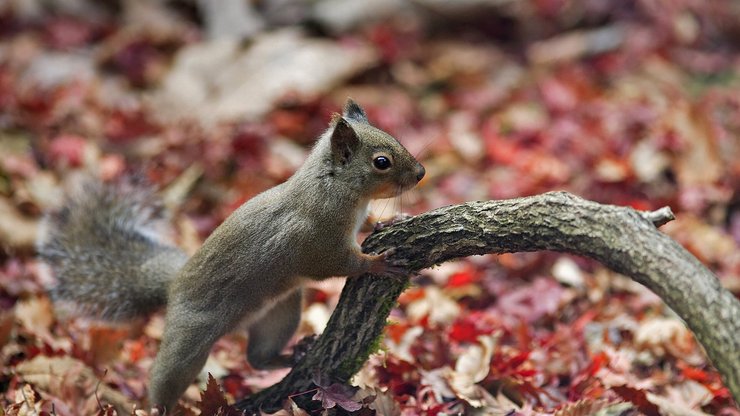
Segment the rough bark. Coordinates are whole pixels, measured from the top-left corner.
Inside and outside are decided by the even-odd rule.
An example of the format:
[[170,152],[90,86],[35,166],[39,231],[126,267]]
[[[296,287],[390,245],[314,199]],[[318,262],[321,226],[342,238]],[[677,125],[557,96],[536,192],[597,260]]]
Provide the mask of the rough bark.
[[[718,278],[681,246],[655,228],[673,218],[669,209],[641,213],[630,208],[598,204],[561,192],[510,200],[475,202],[441,208],[392,225],[371,235],[363,244],[364,251],[379,252],[395,247],[394,257],[408,262],[409,270],[416,271],[456,258],[480,254],[551,250],[590,257],[648,287],[682,318],[705,349],[736,401],[740,401],[740,301],[720,285]],[[312,380],[317,373],[336,382],[347,382],[360,368],[376,346],[391,308],[408,283],[403,279],[366,275],[348,279],[338,305],[325,330],[306,355],[281,382],[241,401],[236,406],[250,411],[275,409],[287,396],[315,388]]]

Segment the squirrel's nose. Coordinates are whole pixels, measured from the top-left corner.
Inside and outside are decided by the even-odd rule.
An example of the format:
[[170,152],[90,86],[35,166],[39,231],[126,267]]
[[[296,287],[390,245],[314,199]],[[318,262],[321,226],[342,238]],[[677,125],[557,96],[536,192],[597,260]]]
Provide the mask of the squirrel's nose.
[[417,170],[417,177],[416,175],[417,182],[422,180],[422,179],[425,175],[425,168],[420,164],[419,163]]

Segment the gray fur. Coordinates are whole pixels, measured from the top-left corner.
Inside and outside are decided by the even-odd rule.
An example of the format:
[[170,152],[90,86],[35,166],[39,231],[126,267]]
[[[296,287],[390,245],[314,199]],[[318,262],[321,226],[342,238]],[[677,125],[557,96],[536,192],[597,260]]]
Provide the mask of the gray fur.
[[40,236],[37,248],[41,259],[52,267],[57,283],[50,291],[53,300],[61,302],[73,302],[88,315],[111,321],[127,320],[145,315],[165,305],[168,284],[187,260],[187,256],[179,249],[155,238],[163,218],[163,208],[149,188],[130,179],[111,186],[105,186],[93,180],[87,180],[68,197],[63,207],[44,218],[44,235]]

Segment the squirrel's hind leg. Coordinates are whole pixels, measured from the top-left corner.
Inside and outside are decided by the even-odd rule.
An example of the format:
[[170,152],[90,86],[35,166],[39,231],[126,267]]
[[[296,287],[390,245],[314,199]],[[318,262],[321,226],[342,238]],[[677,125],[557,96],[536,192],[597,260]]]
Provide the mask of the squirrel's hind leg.
[[302,289],[299,288],[277,302],[265,313],[249,326],[249,338],[247,350],[247,358],[252,367],[259,369],[270,369],[290,367],[292,363],[292,356],[280,354],[282,350],[294,334],[299,324],[302,305]]
[[177,401],[197,376],[205,364],[213,344],[222,336],[233,328],[234,319],[227,319],[228,314],[215,311],[201,312],[193,312],[175,305],[170,305],[167,312],[165,328],[161,345],[152,367],[149,391],[150,405],[155,406],[164,406],[168,414],[173,411]]

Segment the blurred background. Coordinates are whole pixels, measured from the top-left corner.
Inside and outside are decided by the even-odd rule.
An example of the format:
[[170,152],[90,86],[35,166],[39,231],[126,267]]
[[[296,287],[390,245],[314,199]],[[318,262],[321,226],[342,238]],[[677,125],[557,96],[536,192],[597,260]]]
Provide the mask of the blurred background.
[[[372,123],[394,135],[426,166],[427,175],[419,186],[399,199],[374,203],[376,216],[418,212],[470,200],[508,198],[562,189],[596,201],[650,210],[669,204],[679,218],[662,228],[716,273],[727,288],[740,295],[740,2],[717,0],[311,0],[120,0],[0,0],[0,308],[0,359],[4,360],[0,384],[4,407],[14,404],[26,381],[40,410],[56,403],[57,414],[82,414],[95,406],[95,395],[38,375],[52,367],[32,361],[41,357],[85,375],[89,383],[105,376],[105,400],[126,404],[142,400],[146,377],[161,331],[161,316],[138,326],[111,329],[78,319],[58,321],[44,292],[51,279],[34,258],[34,243],[42,213],[59,204],[70,181],[90,170],[106,181],[131,173],[143,173],[159,188],[173,215],[173,238],[191,253],[242,202],[289,177],[303,161],[313,142],[349,96],[365,108]],[[671,405],[700,414],[737,414],[721,382],[682,323],[652,293],[591,261],[551,252],[479,257],[448,264],[422,274],[400,300],[380,352],[363,370],[361,386],[393,415],[473,410],[545,414],[620,406],[647,414],[670,414]],[[243,360],[243,334],[220,341],[206,370],[217,375],[227,396],[240,397],[277,380],[283,373],[254,373]],[[339,280],[315,288],[307,299],[302,334],[321,331],[342,286]],[[486,374],[466,374],[456,363],[478,350]],[[194,403],[199,391],[194,385],[188,396]]]

